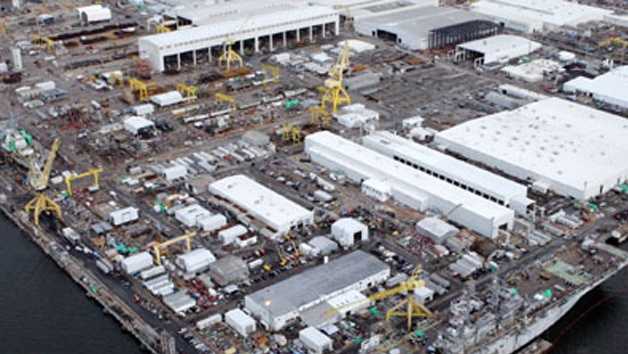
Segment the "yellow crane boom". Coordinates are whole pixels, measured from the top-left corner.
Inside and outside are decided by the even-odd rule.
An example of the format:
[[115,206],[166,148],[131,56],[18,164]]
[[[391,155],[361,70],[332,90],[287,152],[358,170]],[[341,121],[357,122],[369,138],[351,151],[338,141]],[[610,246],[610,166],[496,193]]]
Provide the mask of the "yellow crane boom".
[[49,152],[46,162],[42,171],[40,171],[33,159],[31,162],[31,166],[29,171],[30,183],[33,188],[36,192],[36,196],[25,205],[24,210],[28,213],[33,213],[33,218],[35,225],[39,226],[41,214],[45,212],[53,213],[59,220],[62,220],[62,216],[61,207],[53,200],[46,195],[43,191],[48,187],[49,177],[53,167],[53,163],[60,148],[61,142],[58,138],[54,140]]

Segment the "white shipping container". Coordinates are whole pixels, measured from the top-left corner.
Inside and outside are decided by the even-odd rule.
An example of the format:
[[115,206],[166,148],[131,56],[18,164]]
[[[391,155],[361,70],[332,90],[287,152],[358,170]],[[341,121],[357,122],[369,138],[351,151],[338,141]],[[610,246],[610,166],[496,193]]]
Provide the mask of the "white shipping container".
[[155,277],[161,275],[165,273],[165,267],[160,265],[161,266],[156,266],[149,269],[145,270],[140,273],[140,277],[143,281],[144,280]]

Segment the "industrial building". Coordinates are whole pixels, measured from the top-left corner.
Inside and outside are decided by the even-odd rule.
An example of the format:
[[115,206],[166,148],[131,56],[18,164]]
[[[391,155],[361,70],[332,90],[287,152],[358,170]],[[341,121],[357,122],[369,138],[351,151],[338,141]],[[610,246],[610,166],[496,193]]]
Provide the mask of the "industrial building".
[[[390,275],[390,266],[364,251],[356,251],[319,266],[307,270],[285,280],[253,293],[245,297],[245,308],[266,327],[273,330],[280,330],[292,321],[300,317],[303,312],[317,305],[326,303],[330,299],[352,290],[361,291],[373,286],[384,282]],[[314,317],[322,318],[330,310],[334,308],[328,305],[319,307],[320,313]]]
[[505,230],[512,228],[515,212],[503,206],[441,180],[434,176],[414,168],[394,159],[329,132],[319,132],[307,136],[305,140],[305,151],[313,161],[335,171],[341,171],[350,179],[361,184],[370,180],[377,180],[381,186],[387,190],[382,193],[390,193],[391,197],[402,204],[420,211],[435,210],[447,215],[450,220],[489,238],[495,237],[500,229]]
[[420,171],[428,174],[459,188],[477,195],[483,198],[515,210],[518,214],[527,214],[531,209],[534,202],[527,197],[527,187],[521,184],[475,166],[438,151],[386,131],[379,131],[362,138],[363,145]]
[[313,223],[313,212],[308,210],[266,187],[243,175],[233,175],[214,182],[209,185],[209,191],[213,194],[225,199],[243,209],[248,213],[268,226],[275,235],[282,235],[288,232],[293,228]]
[[473,3],[471,7],[472,11],[488,16],[498,22],[504,24],[507,28],[518,31],[529,33],[547,30],[554,30],[563,26],[574,26],[591,21],[602,21],[606,15],[611,14],[612,11],[585,5],[578,4],[577,2],[561,0],[480,0]]
[[178,17],[188,16],[190,22],[199,26],[187,26],[174,31],[141,37],[138,41],[140,57],[147,59],[156,71],[164,71],[167,67],[180,69],[182,64],[187,63],[196,65],[198,61],[212,62],[222,54],[227,43],[234,43],[234,50],[244,54],[247,47],[256,53],[262,48],[272,51],[277,47],[287,47],[288,40],[293,39],[299,42],[306,40],[313,41],[315,36],[325,37],[328,32],[339,33],[339,13],[328,7],[294,4],[284,1],[277,5],[272,2],[246,1],[246,5],[239,1],[235,6],[228,3],[206,7],[201,10],[185,10]]
[[181,255],[177,256],[175,263],[187,273],[193,273],[197,272],[202,271],[208,268],[210,264],[216,261],[216,259],[212,252],[207,249],[203,248],[198,248],[191,251]]
[[88,24],[108,21],[112,19],[112,13],[110,9],[99,4],[95,5],[80,7],[76,8],[82,24],[86,25]]
[[299,339],[312,353],[317,354],[322,354],[326,351],[331,351],[333,347],[333,342],[331,338],[330,338],[314,327],[307,327],[299,332]]
[[591,96],[597,101],[623,109],[628,109],[628,66],[619,66],[608,72],[593,79],[581,76],[574,79],[563,84],[563,91],[568,93],[583,94]]
[[248,279],[249,275],[249,270],[246,263],[239,257],[232,255],[228,255],[210,264],[210,275],[212,280],[216,283],[221,286],[242,282]]
[[540,43],[532,41],[522,37],[511,35],[502,34],[486,38],[463,43],[456,46],[455,59],[459,61],[473,60],[476,65],[481,65],[501,63],[505,63],[511,60],[530,54],[543,47]]
[[366,35],[389,40],[401,46],[411,50],[420,50],[438,48],[501,33],[501,25],[486,20],[484,16],[471,12],[448,7],[425,6],[400,11],[380,13],[372,16],[364,16],[353,20],[356,32]]
[[628,173],[628,141],[626,137],[628,126],[624,118],[558,98],[548,98],[511,111],[505,111],[467,122],[441,132],[435,136],[435,142],[456,153],[502,171],[510,175],[534,184],[535,188],[541,190],[552,190],[559,194],[583,200],[605,193],[624,181]]

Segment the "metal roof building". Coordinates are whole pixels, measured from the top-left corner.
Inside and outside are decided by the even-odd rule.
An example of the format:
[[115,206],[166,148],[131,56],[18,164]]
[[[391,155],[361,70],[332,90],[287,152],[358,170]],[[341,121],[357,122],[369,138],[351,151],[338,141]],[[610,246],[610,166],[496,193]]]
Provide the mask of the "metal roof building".
[[506,27],[515,30],[529,33],[545,30],[552,30],[565,25],[575,26],[579,24],[591,21],[601,21],[605,15],[613,13],[612,11],[585,5],[578,4],[577,2],[560,0],[481,0],[472,4],[471,10],[490,17],[499,22],[504,23]]
[[436,134],[435,141],[450,150],[468,158],[498,169],[510,175],[533,182],[540,186],[546,187],[560,194],[584,200],[606,192],[625,180],[628,175],[628,138],[628,124],[624,118],[558,98],[548,98],[511,111],[502,112],[467,122]]
[[475,59],[478,64],[482,64],[503,63],[529,54],[541,48],[541,44],[522,37],[511,35],[502,34],[486,38],[460,44],[456,46],[456,51],[455,55],[457,60]]
[[[496,34],[500,31],[500,25],[487,21],[480,21],[486,18],[479,14],[454,8],[433,6],[425,6],[416,8],[410,8],[403,11],[379,14],[355,19],[354,24],[356,31],[362,34],[391,40],[403,47],[413,50],[420,50],[454,44]],[[461,27],[457,30],[439,34],[438,30],[454,26],[477,23],[477,27],[470,25],[465,28]],[[439,35],[447,37],[440,39]]]
[[[183,61],[189,60],[190,63],[195,65],[199,59],[213,61],[222,53],[224,44],[231,40],[234,44],[234,50],[243,52],[249,43],[255,52],[259,52],[262,39],[271,52],[280,41],[285,48],[289,37],[295,37],[297,42],[307,38],[311,41],[317,29],[323,37],[329,30],[338,35],[339,12],[328,7],[314,6],[260,6],[266,2],[247,2],[238,2],[233,5],[243,10],[237,10],[229,15],[222,14],[212,6],[205,10],[195,11],[192,20],[201,24],[197,27],[191,26],[174,31],[142,37],[138,40],[140,57],[149,60],[156,71],[166,71],[166,64],[180,68]],[[254,9],[259,7],[260,11],[241,12],[248,8]],[[226,12],[229,7],[224,7]]]
[[390,269],[388,265],[375,257],[363,251],[356,251],[325,264],[307,270],[282,281],[246,296],[244,306],[268,328],[279,330],[291,321],[297,319],[302,312],[345,292],[352,290],[362,291],[374,285],[384,282],[390,276]]
[[533,201],[527,198],[527,187],[523,185],[448,155],[394,134],[386,131],[378,131],[363,138],[363,145],[414,168],[431,175],[457,187],[475,194],[483,198],[510,208],[521,214],[526,214]]
[[449,220],[474,231],[484,236],[492,238],[497,235],[499,229],[510,229],[514,221],[514,211],[470,192],[457,187],[387,156],[329,132],[319,132],[307,136],[305,140],[305,150],[312,160],[332,170],[341,171],[346,174],[348,178],[359,183],[372,179],[379,180],[390,186],[392,198],[405,205],[420,211],[435,210],[448,215]]
[[628,66],[620,66],[604,74],[592,79],[584,77],[578,77],[563,84],[563,92],[580,93],[591,95],[595,99],[604,103],[622,108],[623,109],[628,109]]
[[291,228],[299,226],[313,223],[313,212],[306,209],[294,202],[249,178],[243,175],[234,175],[214,182],[209,185],[209,191],[213,194],[225,199],[245,210],[251,215],[257,219],[263,222],[270,227],[279,235],[288,232]]

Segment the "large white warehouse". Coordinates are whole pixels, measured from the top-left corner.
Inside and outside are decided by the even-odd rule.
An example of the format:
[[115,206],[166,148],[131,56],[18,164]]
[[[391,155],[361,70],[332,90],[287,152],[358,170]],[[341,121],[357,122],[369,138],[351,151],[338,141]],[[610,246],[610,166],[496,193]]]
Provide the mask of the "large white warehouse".
[[579,24],[591,21],[602,21],[606,15],[611,14],[612,11],[590,6],[582,5],[574,1],[554,0],[479,0],[472,5],[471,10],[490,17],[511,29],[528,33],[546,30],[554,30],[562,26],[575,26]]
[[598,101],[624,109],[628,109],[628,66],[620,66],[608,72],[593,79],[585,77],[578,77],[563,84],[563,91],[573,93],[585,94],[591,96]]
[[526,179],[540,187],[550,189],[560,194],[584,200],[606,192],[625,180],[628,175],[628,123],[624,118],[558,98],[548,98],[511,111],[502,112],[467,122],[439,133],[435,138],[436,143],[441,144],[449,150],[498,169],[518,178]]
[[191,22],[201,23],[201,26],[191,26],[170,32],[146,36],[139,39],[139,56],[151,62],[154,70],[163,71],[167,68],[181,68],[182,62],[196,65],[199,60],[212,62],[221,55],[227,42],[233,42],[234,50],[244,53],[245,48],[249,48],[258,53],[262,47],[272,51],[277,47],[286,47],[288,39],[293,39],[299,42],[303,40],[312,41],[317,34],[323,37],[329,32],[339,33],[339,16],[338,11],[328,7],[284,4],[280,6],[264,6],[265,1],[247,1],[237,3],[237,8],[249,10],[230,10],[229,4],[215,5],[224,7],[224,14],[212,7],[205,10],[198,10],[196,16],[191,16]]
[[351,291],[362,291],[384,282],[390,275],[390,267],[385,263],[374,256],[363,251],[355,251],[330,262],[305,271],[280,282],[257,291],[245,297],[245,308],[266,327],[276,331],[280,330],[292,321],[302,316],[317,305],[321,305],[315,317],[329,317],[329,311],[334,311],[334,307],[326,302],[338,296]]
[[356,182],[361,183],[375,180],[388,187],[391,196],[397,201],[420,211],[434,210],[439,212],[448,214],[450,220],[490,238],[495,237],[500,229],[506,230],[512,227],[514,219],[514,211],[457,187],[428,174],[339,136],[328,132],[319,132],[307,136],[305,142],[305,151],[313,161],[333,170],[342,171],[347,177]]
[[457,187],[475,194],[483,198],[512,209],[521,214],[525,214],[529,212],[534,202],[527,197],[527,187],[523,185],[455,158],[386,131],[379,131],[363,138],[363,145],[405,164],[442,180]]
[[292,228],[313,223],[313,212],[304,208],[296,203],[243,175],[234,175],[214,182],[209,185],[209,191],[213,194],[225,199],[245,210],[254,217],[269,226],[278,236],[289,232]]

